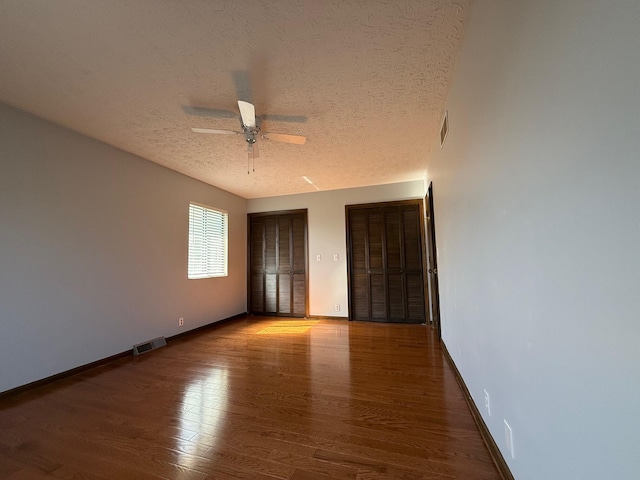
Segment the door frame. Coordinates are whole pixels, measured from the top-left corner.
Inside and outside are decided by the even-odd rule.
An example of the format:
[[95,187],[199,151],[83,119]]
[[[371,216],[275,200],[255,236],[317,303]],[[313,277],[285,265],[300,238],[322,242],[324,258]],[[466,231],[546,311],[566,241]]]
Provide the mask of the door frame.
[[433,193],[433,182],[430,181],[425,198],[425,222],[427,242],[427,260],[428,292],[429,314],[433,327],[438,331],[438,338],[441,338],[441,326],[439,292],[439,285],[437,261],[437,252]]
[[[305,252],[304,256],[305,280],[305,313],[304,318],[309,318],[309,275],[308,220],[308,209],[303,209],[299,209],[275,211],[248,213],[247,216],[247,269],[247,312],[251,314],[251,237],[251,219],[255,217],[265,217],[279,215],[304,214],[304,244]],[[264,240],[263,247],[264,249]]]

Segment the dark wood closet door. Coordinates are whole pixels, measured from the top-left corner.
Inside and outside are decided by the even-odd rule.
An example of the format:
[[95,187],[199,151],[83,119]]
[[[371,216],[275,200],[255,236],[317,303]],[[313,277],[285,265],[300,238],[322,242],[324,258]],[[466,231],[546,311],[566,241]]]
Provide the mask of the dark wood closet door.
[[298,317],[303,317],[307,315],[307,267],[307,245],[306,234],[307,228],[306,211],[304,214],[294,215],[292,219],[291,234],[291,240],[292,250],[290,257],[292,263],[291,274],[291,286],[292,296],[291,301],[292,315]]
[[264,281],[265,263],[265,217],[258,217],[256,216],[249,219],[249,280],[248,284],[249,294],[249,313],[255,312],[256,313],[265,311],[264,303],[265,299]]
[[384,321],[410,323],[422,323],[426,320],[425,310],[422,255],[423,246],[422,233],[422,214],[420,201],[408,201],[347,207],[350,319],[357,320]]
[[249,305],[249,313],[258,314],[303,317],[307,315],[307,271],[306,211],[263,214],[253,214],[249,216]]

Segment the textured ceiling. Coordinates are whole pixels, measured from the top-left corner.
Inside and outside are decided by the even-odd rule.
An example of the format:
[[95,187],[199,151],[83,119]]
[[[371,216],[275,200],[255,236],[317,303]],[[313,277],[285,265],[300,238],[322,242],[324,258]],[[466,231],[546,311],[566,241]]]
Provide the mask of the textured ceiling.
[[[230,1],[108,0],[0,0],[0,101],[16,107],[241,196],[251,198],[423,179],[430,150],[438,148],[438,132],[455,58],[462,41],[470,0],[328,0]],[[254,173],[248,174],[246,144],[241,136],[197,135],[189,127],[238,129],[238,119],[222,111],[237,111],[238,94],[255,103],[257,115],[273,116],[264,120],[263,131],[307,136],[305,146],[262,141]],[[314,182],[312,186],[301,177],[306,176]]]

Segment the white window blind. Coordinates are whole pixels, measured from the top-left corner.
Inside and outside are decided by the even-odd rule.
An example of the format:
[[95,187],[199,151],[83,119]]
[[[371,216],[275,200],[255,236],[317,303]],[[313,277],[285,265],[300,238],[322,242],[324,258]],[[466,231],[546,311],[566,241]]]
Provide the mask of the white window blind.
[[190,203],[189,208],[189,241],[188,264],[188,279],[194,279],[227,276],[228,224],[228,216],[226,212],[206,207],[198,204]]

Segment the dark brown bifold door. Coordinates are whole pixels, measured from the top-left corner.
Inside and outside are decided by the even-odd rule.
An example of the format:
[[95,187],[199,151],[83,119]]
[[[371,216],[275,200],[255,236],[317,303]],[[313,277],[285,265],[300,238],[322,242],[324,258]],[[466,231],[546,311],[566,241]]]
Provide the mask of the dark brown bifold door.
[[423,237],[422,204],[421,200],[378,204],[346,206],[347,221],[350,319],[359,320],[411,323],[424,323],[426,318],[423,273]]
[[306,210],[289,212],[274,212],[249,215],[249,312],[253,314],[303,317],[307,315],[307,219]]

